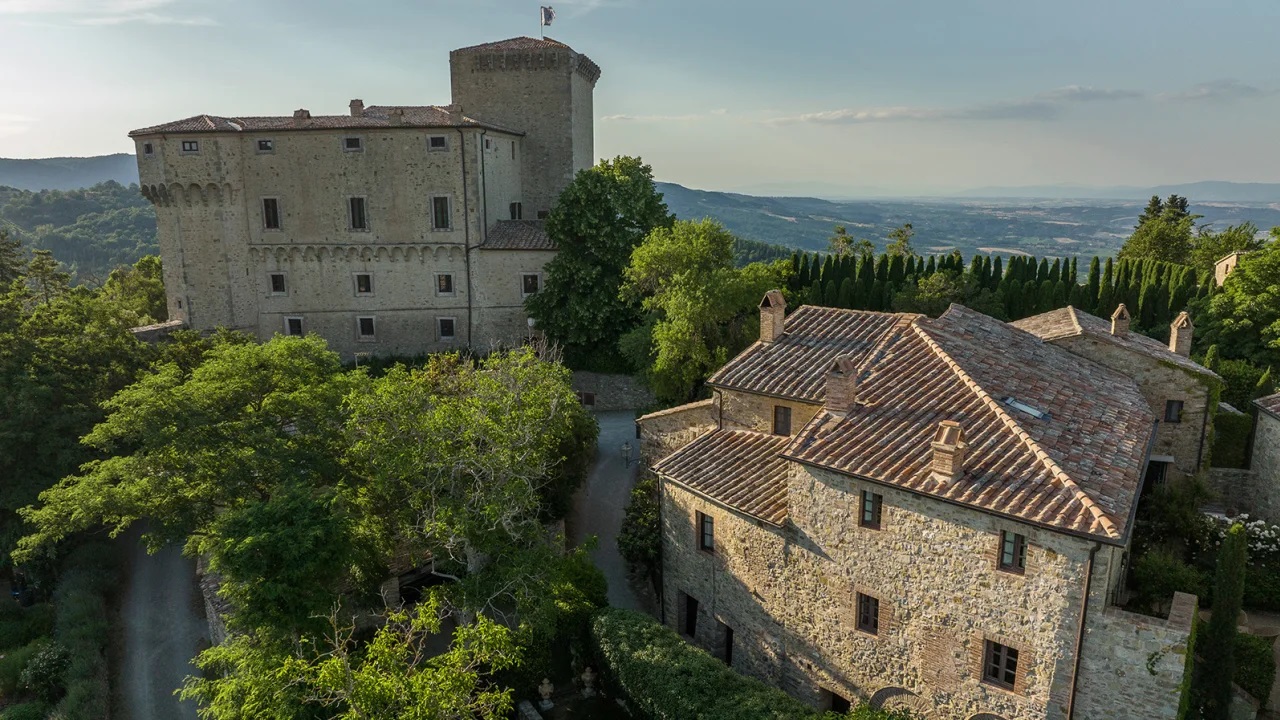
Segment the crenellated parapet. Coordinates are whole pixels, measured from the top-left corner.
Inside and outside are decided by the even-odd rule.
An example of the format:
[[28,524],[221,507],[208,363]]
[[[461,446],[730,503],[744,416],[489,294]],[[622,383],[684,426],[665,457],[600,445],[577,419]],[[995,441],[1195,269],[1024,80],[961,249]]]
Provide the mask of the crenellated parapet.
[[207,183],[209,184],[160,183],[160,184],[142,184],[140,192],[147,200],[159,207],[227,206],[235,202],[237,193],[230,184]]
[[465,261],[465,251],[461,245],[436,244],[277,244],[273,245],[254,245],[249,248],[250,259],[255,262],[270,260],[278,262],[310,262],[341,261],[345,262],[372,261],[435,263],[452,260]]

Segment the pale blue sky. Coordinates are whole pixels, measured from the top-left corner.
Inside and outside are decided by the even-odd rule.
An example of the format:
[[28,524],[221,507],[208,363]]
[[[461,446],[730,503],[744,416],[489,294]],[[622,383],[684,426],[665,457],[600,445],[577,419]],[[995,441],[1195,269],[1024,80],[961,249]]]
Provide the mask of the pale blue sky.
[[[593,57],[604,69],[595,97],[597,155],[639,154],[661,179],[712,189],[819,185],[923,193],[978,186],[1057,183],[1146,185],[1201,180],[1280,181],[1280,3],[1275,0],[847,0],[573,0],[557,0],[558,18],[548,34]],[[353,96],[372,104],[441,104],[449,102],[447,55],[451,48],[537,32],[537,0],[0,0],[0,157],[35,157],[132,151],[128,130],[200,113],[231,115],[344,112]]]

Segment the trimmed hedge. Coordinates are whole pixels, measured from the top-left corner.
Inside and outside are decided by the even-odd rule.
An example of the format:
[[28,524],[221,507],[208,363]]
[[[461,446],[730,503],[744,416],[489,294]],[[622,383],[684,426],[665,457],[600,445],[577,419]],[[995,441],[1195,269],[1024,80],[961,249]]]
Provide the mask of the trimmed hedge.
[[1271,640],[1239,632],[1236,637],[1235,646],[1235,669],[1233,681],[1256,699],[1265,702],[1270,695],[1276,672],[1276,667]]
[[[641,717],[659,720],[813,720],[820,718],[837,718],[836,714],[816,711],[779,690],[737,673],[704,651],[689,644],[673,631],[643,614],[618,608],[608,608],[598,613],[592,624],[592,639],[604,681],[629,699],[630,705]],[[911,717],[904,713],[883,711],[861,706],[845,717],[861,720],[907,720]]]

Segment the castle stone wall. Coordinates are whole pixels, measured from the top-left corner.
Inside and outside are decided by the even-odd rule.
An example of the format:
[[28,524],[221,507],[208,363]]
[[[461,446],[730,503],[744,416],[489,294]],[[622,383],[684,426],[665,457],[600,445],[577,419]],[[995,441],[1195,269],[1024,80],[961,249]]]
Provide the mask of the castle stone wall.
[[572,379],[572,386],[575,391],[594,394],[592,409],[598,411],[631,410],[647,407],[654,403],[654,398],[651,392],[635,377],[627,375],[598,373],[582,371],[574,371]]

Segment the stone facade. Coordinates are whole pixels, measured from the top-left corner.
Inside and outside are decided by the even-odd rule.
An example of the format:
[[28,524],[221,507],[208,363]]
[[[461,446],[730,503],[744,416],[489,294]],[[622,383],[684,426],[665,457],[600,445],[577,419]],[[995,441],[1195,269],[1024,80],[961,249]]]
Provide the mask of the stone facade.
[[626,375],[597,373],[584,371],[574,371],[571,382],[572,389],[580,394],[584,404],[590,409],[597,411],[632,410],[652,405],[655,401],[651,392],[635,377]]
[[469,345],[484,348],[521,342],[530,335],[523,300],[541,288],[543,267],[555,254],[547,241],[505,245],[492,240],[500,223],[542,217],[574,174],[593,164],[592,93],[600,68],[561,43],[524,38],[455,51],[451,56],[453,105],[366,108],[360,100],[351,101],[351,116],[315,116],[301,109],[291,118],[194,118],[134,132],[142,193],[155,204],[170,316],[198,330],[226,327],[247,331],[265,340],[276,334],[319,333],[347,360],[359,354],[414,355]]
[[1215,265],[1215,281],[1217,286],[1222,286],[1225,281],[1226,277],[1230,275],[1238,265],[1240,258],[1246,253],[1237,252],[1233,252],[1217,261]]
[[1255,411],[1255,425],[1251,446],[1250,467],[1246,469],[1213,468],[1208,475],[1210,486],[1218,494],[1220,503],[1228,514],[1247,513],[1254,517],[1262,518],[1274,523],[1280,523],[1280,418],[1259,401],[1259,407]]
[[716,399],[707,399],[643,416],[637,421],[641,427],[640,458],[644,468],[651,468],[653,462],[686,445],[718,425],[719,409]]

